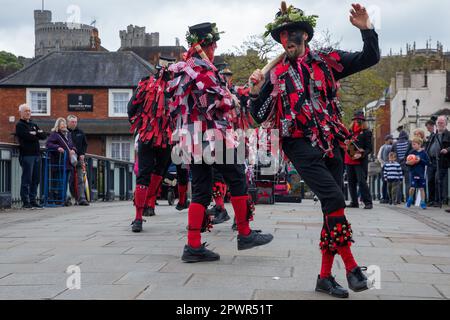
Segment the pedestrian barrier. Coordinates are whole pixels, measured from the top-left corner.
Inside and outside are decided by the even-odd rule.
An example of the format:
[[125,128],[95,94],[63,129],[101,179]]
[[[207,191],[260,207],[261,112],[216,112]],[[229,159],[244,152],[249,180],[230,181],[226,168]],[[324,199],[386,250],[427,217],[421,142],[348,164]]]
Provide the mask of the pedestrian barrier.
[[49,150],[44,153],[43,161],[44,165],[44,178],[43,182],[44,186],[44,198],[43,205],[46,207],[62,207],[66,204],[68,180],[67,167],[68,152],[61,153],[56,150]]
[[[127,201],[133,199],[133,192],[136,178],[133,174],[133,163],[100,156],[87,154],[85,159],[86,163],[87,183],[89,186],[89,193],[91,202],[100,201]],[[19,163],[19,146],[15,144],[0,143],[0,209],[5,209],[21,205],[20,192],[22,170]],[[41,154],[41,164],[40,169],[41,183],[38,192],[38,200],[44,205],[46,200],[45,191],[45,172],[46,150],[42,149]]]

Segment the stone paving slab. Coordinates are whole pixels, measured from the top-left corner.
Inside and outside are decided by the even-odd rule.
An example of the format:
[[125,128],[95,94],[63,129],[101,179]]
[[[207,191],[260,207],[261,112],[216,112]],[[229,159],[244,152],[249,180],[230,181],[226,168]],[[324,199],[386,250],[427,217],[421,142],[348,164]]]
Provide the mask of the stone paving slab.
[[[318,238],[323,223],[320,207],[306,200],[303,204],[280,204],[273,206],[257,206],[254,228],[273,233],[276,239],[267,246],[245,251],[237,251],[236,233],[231,231],[231,221],[215,227],[212,232],[203,235],[203,241],[208,241],[209,248],[221,254],[221,261],[204,264],[184,264],[180,259],[186,239],[187,212],[180,213],[164,204],[157,208],[157,217],[148,218],[142,234],[131,234],[130,225],[134,211],[130,202],[104,203],[95,204],[87,209],[75,207],[40,211],[9,211],[0,213],[0,299],[152,299],[156,300],[165,299],[225,299],[236,300],[249,299],[312,300],[333,298],[314,292],[316,278],[321,265]],[[450,299],[450,234],[443,231],[450,222],[450,216],[434,208],[425,212],[376,205],[371,212],[355,209],[348,210],[348,216],[355,230],[355,258],[363,265],[381,267],[382,288],[358,294],[351,293],[351,300]],[[67,268],[73,265],[80,266],[82,290],[66,289]],[[347,286],[342,260],[337,256],[333,271],[338,282]],[[441,223],[442,227],[434,228],[437,222]],[[227,205],[228,212],[232,213],[231,205]]]

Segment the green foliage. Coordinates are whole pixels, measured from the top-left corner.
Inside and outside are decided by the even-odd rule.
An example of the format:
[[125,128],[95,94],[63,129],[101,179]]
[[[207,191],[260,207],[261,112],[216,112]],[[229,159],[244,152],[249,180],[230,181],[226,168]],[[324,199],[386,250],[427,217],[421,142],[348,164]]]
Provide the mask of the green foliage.
[[1,79],[23,68],[23,63],[14,55],[10,53],[4,51],[0,51],[0,79]]
[[266,32],[264,33],[264,37],[268,37],[274,29],[276,29],[282,25],[294,22],[306,22],[310,24],[314,28],[316,27],[317,23],[318,16],[316,15],[306,16],[302,10],[296,8],[291,5],[288,9],[286,14],[280,14],[276,17],[275,21],[266,25]]
[[214,22],[212,25],[212,32],[207,34],[208,35],[204,38],[200,38],[197,34],[192,34],[188,31],[186,35],[186,39],[189,45],[192,45],[198,43],[203,40],[204,40],[205,45],[207,45],[213,42],[216,42],[220,40],[220,34],[225,33],[223,32],[219,32],[217,26]]

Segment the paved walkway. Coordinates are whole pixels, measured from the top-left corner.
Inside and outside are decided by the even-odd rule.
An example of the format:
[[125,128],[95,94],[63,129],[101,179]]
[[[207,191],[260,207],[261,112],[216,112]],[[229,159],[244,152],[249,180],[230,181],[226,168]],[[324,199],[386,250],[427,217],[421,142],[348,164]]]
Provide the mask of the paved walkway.
[[[300,204],[281,204],[274,206],[258,206],[255,227],[275,234],[275,240],[269,246],[242,252],[236,250],[236,236],[231,230],[231,223],[220,225],[204,238],[222,257],[221,262],[191,265],[181,263],[180,258],[186,238],[186,212],[181,214],[164,205],[157,208],[158,216],[148,219],[144,233],[137,235],[131,233],[129,225],[132,217],[131,203],[99,203],[87,208],[49,209],[42,211],[16,211],[0,212],[0,299],[258,299],[330,299],[314,292],[315,281],[320,265],[318,237],[321,226],[320,207],[311,202]],[[364,265],[378,265],[381,269],[381,289],[351,295],[351,299],[450,299],[450,215],[434,208],[425,212],[417,210],[392,209],[385,206],[377,206],[373,211],[349,210],[348,215],[354,227],[356,244],[354,251],[358,261]],[[70,265],[78,265],[81,270],[81,290],[68,290],[66,283],[69,276],[66,271]],[[341,260],[337,259],[334,270],[339,281],[346,286]]]

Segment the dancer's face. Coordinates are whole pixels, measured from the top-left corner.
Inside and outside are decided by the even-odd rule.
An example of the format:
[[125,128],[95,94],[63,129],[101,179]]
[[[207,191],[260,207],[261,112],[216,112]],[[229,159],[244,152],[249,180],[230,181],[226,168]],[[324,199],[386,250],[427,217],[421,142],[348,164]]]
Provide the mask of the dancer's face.
[[209,45],[203,48],[203,50],[208,57],[209,59],[212,63],[214,62],[215,52],[217,48],[217,44],[218,43],[214,42]]
[[280,39],[283,46],[289,59],[294,60],[303,55],[305,51],[305,43],[308,37],[307,33],[299,30],[294,30],[290,31],[286,30],[280,34]]

